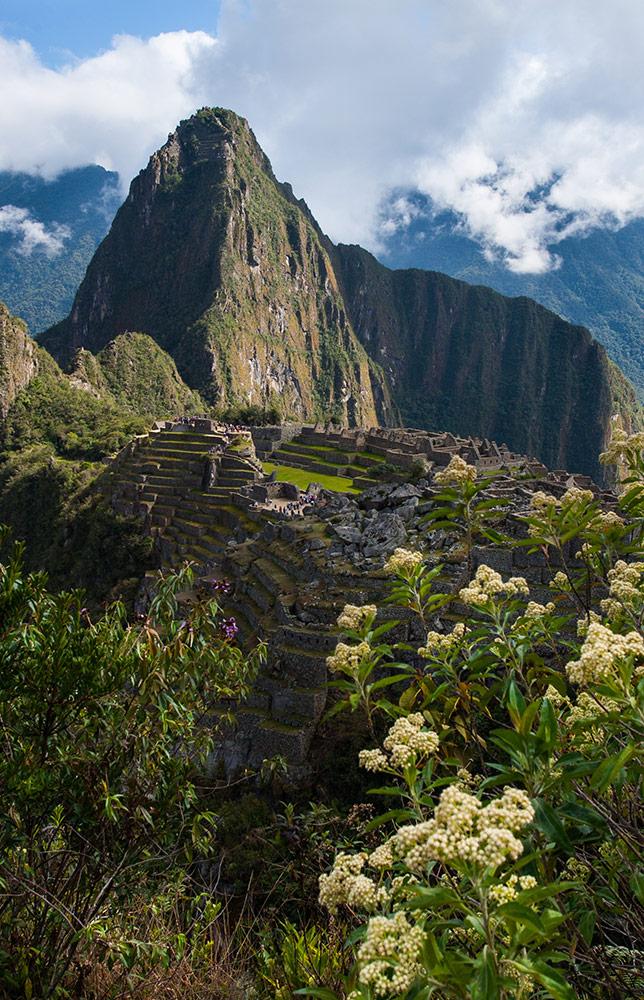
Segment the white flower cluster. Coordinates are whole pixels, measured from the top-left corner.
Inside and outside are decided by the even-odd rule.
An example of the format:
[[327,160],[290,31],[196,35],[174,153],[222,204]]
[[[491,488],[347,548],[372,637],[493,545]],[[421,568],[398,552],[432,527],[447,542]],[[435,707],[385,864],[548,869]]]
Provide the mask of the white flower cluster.
[[365,937],[358,950],[358,959],[360,966],[359,979],[362,984],[371,988],[375,997],[404,996],[423,971],[420,961],[424,940],[424,933],[420,927],[410,924],[404,912],[397,912],[390,917],[378,916],[371,918],[368,923]]
[[[585,504],[594,500],[594,495],[591,491],[572,486],[559,498],[541,491],[535,491],[531,498],[531,508],[538,516],[548,518],[555,514],[560,508],[566,510],[577,504]],[[539,535],[540,531],[538,525],[532,525],[529,530],[530,535]]]
[[639,633],[633,631],[621,636],[599,622],[593,621],[588,627],[585,639],[581,649],[579,659],[568,663],[566,669],[568,679],[573,683],[583,687],[602,683],[615,675],[617,663],[629,656],[644,657],[644,640]]
[[397,852],[403,856],[408,867],[413,870],[422,870],[432,859],[455,865],[466,863],[483,868],[496,868],[507,859],[517,860],[523,850],[522,842],[514,835],[534,819],[534,810],[524,790],[506,787],[502,796],[485,806],[475,797],[454,783],[446,788],[442,794],[433,818],[420,824],[401,827],[395,837]]
[[550,702],[553,708],[559,708],[569,704],[568,698],[560,693],[559,690],[552,685],[549,684],[545,692],[545,696]]
[[529,587],[524,577],[513,577],[504,582],[500,574],[485,564],[481,564],[477,569],[474,577],[468,586],[460,590],[459,597],[464,604],[475,607],[486,607],[494,596],[502,594],[509,596],[514,596],[518,594],[529,595]]
[[385,753],[379,749],[368,749],[359,752],[359,763],[366,771],[375,772],[386,770],[389,765],[389,761]]
[[426,720],[420,712],[398,718],[391,727],[383,744],[389,755],[391,763],[394,767],[404,767],[418,756],[425,756],[435,753],[439,745],[439,737],[434,731],[423,729]]
[[334,673],[340,672],[355,676],[361,664],[371,654],[371,648],[367,642],[364,641],[355,646],[352,646],[341,642],[337,644],[334,653],[327,658],[326,663],[329,670]]
[[387,561],[384,567],[384,571],[391,575],[395,575],[406,576],[412,572],[425,561],[422,553],[415,551],[399,547],[393,553]]
[[369,620],[373,620],[377,613],[377,609],[376,605],[370,605],[358,606],[347,604],[337,619],[338,626],[342,629],[352,631],[356,631],[366,624]]
[[590,610],[587,617],[578,620],[576,628],[577,636],[581,638],[586,636],[589,626],[594,623],[601,623],[601,617],[597,612]]
[[541,491],[535,491],[531,498],[531,506],[534,512],[541,515],[547,515],[553,512],[559,505],[559,500],[554,496]]
[[393,849],[394,845],[392,840],[388,840],[376,848],[369,856],[369,863],[372,867],[380,869],[388,869],[393,866],[395,859]]
[[583,691],[578,694],[576,703],[570,707],[570,711],[563,722],[565,728],[575,732],[575,746],[581,750],[587,750],[606,743],[606,735],[604,724],[608,713],[617,713],[621,710],[619,704],[611,699],[602,698],[602,702]]
[[619,560],[609,572],[608,577],[610,588],[610,596],[626,605],[631,605],[644,598],[644,562],[637,562],[627,563],[623,560]]
[[374,772],[402,768],[415,761],[417,757],[424,757],[436,752],[439,745],[439,737],[433,730],[423,729],[425,722],[422,713],[412,713],[396,720],[390,728],[383,744],[387,754],[380,749],[362,750],[359,754],[359,763],[365,770]]
[[482,780],[481,776],[473,774],[465,767],[462,767],[458,769],[456,776],[459,781],[464,785],[471,788],[478,786]]
[[562,591],[566,592],[570,590],[570,583],[565,573],[560,570],[554,576],[550,584]]
[[452,652],[461,642],[465,634],[466,629],[464,623],[458,622],[450,633],[443,634],[430,630],[427,634],[425,645],[418,649],[418,655],[425,659],[431,659],[437,654]]
[[385,887],[380,887],[371,879],[362,873],[367,857],[366,853],[354,854],[340,853],[336,857],[332,871],[328,874],[321,875],[319,879],[319,902],[334,914],[340,905],[347,905],[353,908],[370,912],[388,901],[388,893]]
[[594,493],[590,490],[585,490],[575,486],[573,486],[566,491],[561,498],[560,503],[562,507],[570,507],[577,503],[587,503],[594,500]]
[[626,610],[639,614],[641,608],[644,604],[644,562],[627,563],[623,560],[619,560],[608,574],[609,586],[609,597],[601,601],[602,612],[612,621],[618,620]]
[[546,606],[534,601],[529,601],[523,613],[523,618],[534,619],[539,619],[546,615],[555,611],[555,604],[552,602],[547,602]]
[[454,455],[445,469],[436,473],[434,477],[434,482],[440,485],[462,485],[468,482],[474,482],[477,477],[477,470],[475,466],[470,465],[462,458],[458,455]]
[[517,898],[518,892],[536,888],[537,884],[537,880],[531,875],[519,876],[513,872],[504,882],[498,883],[490,889],[490,897],[499,905],[509,902]]
[[600,461],[604,464],[612,464],[617,465],[630,453],[636,453],[644,449],[644,432],[638,432],[630,435],[622,428],[617,427],[613,430],[610,442],[605,452],[600,454]]
[[615,511],[600,511],[597,515],[596,522],[596,526],[605,530],[617,526],[623,526],[625,522]]

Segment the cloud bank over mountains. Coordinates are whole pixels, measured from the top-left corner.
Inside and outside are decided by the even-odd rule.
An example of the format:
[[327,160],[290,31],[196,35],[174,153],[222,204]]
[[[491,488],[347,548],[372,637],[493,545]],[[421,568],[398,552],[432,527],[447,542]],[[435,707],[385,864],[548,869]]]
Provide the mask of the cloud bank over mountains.
[[[180,119],[206,103],[229,106],[248,118],[280,177],[290,180],[332,238],[378,248],[383,202],[391,190],[421,190],[438,209],[453,209],[466,232],[517,273],[540,273],[557,265],[555,243],[598,226],[616,227],[644,214],[644,75],[641,70],[644,6],[637,0],[566,0],[408,0],[281,0],[270,5],[259,0],[224,0],[216,39],[204,32],[170,32],[145,40],[120,35],[104,53],[54,70],[45,67],[27,43],[0,39],[0,71],[7,96],[0,104],[0,169],[27,170],[51,177],[63,169],[94,161],[117,171],[126,184]],[[384,226],[405,226],[400,198]]]
[[8,234],[16,239],[12,248],[15,252],[23,256],[29,256],[35,251],[43,252],[47,256],[54,257],[62,251],[65,240],[71,236],[71,230],[67,226],[59,224],[53,224],[49,229],[40,221],[34,218],[28,209],[9,204],[0,206],[0,233]]

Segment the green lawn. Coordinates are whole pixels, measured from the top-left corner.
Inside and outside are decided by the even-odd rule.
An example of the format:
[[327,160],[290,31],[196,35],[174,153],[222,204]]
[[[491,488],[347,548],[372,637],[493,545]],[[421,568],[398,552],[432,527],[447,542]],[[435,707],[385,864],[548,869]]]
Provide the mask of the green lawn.
[[347,493],[357,493],[361,492],[353,486],[351,479],[344,477],[334,476],[283,465],[278,465],[268,462],[261,463],[265,474],[270,475],[274,470],[278,481],[291,483],[305,491],[311,483],[318,483],[323,487],[331,491]]

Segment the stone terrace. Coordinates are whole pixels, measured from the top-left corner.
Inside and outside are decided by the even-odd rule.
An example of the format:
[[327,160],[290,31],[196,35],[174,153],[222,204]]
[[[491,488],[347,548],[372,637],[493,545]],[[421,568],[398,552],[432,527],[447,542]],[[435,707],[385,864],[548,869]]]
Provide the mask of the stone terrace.
[[[375,603],[384,595],[383,561],[399,545],[426,550],[429,560],[442,563],[444,587],[454,591],[467,579],[460,539],[443,531],[429,531],[425,518],[433,503],[432,470],[457,453],[487,470],[493,461],[506,467],[488,488],[490,497],[510,499],[505,530],[516,532],[515,514],[525,511],[535,488],[557,493],[572,485],[588,485],[583,478],[551,472],[490,443],[407,430],[347,431],[290,425],[282,436],[272,428],[234,429],[207,420],[182,423],[165,422],[129,444],[106,471],[105,486],[117,511],[139,517],[155,538],[159,567],[173,568],[191,559],[203,584],[226,577],[234,588],[225,611],[237,619],[240,641],[249,647],[261,639],[268,644],[268,659],[250,700],[238,710],[239,724],[222,744],[220,757],[229,773],[260,765],[265,758],[281,754],[289,763],[294,775],[305,773],[312,736],[327,701],[326,659],[338,639],[336,620],[345,603]],[[293,498],[298,489],[267,484],[254,450],[274,463],[315,473],[351,474],[355,495],[321,490],[290,518],[270,501],[283,488]],[[545,599],[553,570],[539,554],[491,546],[475,549],[474,563],[485,562],[508,574],[527,576],[536,600]],[[426,461],[427,476],[413,483],[405,482],[404,462],[420,456]],[[385,462],[401,471],[388,482],[377,471]],[[413,626],[403,612],[402,638],[414,641]],[[155,584],[152,572],[142,589],[149,594]],[[510,472],[520,467],[519,480]]]

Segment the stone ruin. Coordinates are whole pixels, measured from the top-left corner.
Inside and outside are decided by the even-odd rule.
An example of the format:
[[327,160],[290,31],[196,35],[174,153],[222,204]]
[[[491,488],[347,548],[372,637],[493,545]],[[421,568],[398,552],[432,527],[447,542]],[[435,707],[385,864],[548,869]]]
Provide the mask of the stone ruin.
[[[589,488],[609,503],[614,499],[583,477],[561,471],[549,472],[539,463],[485,440],[405,429],[349,430],[290,424],[282,428],[242,428],[198,419],[162,422],[127,445],[106,470],[102,484],[116,511],[140,518],[144,529],[154,536],[157,566],[166,570],[191,560],[204,590],[225,579],[231,588],[224,610],[236,619],[239,641],[248,647],[261,640],[268,644],[268,658],[249,701],[237,710],[238,723],[222,742],[215,765],[232,774],[279,755],[288,762],[293,780],[304,780],[310,766],[309,747],[327,701],[327,658],[340,637],[335,620],[345,604],[378,603],[386,591],[383,563],[397,546],[419,548],[442,567],[442,585],[455,592],[467,579],[467,567],[459,538],[442,530],[431,530],[426,521],[437,489],[433,484],[433,473],[457,453],[483,471],[499,471],[488,486],[487,495],[505,500],[503,529],[510,535],[520,531],[518,516],[527,511],[535,489],[560,494],[572,485]],[[314,449],[310,465],[318,465],[315,448],[322,448],[336,468],[338,454],[361,455],[367,471],[386,461],[387,475],[356,476],[364,485],[352,495],[310,487],[304,495],[291,483],[281,483],[263,474],[260,460],[280,455],[306,463],[306,448]],[[489,545],[474,549],[474,567],[483,561],[503,573],[525,575],[536,600],[548,600],[547,586],[553,571],[541,554]],[[413,642],[415,624],[408,615],[398,613],[400,638]],[[156,572],[149,572],[141,588],[142,609],[153,590]],[[409,468],[419,469],[419,458],[424,459],[423,474],[409,482]],[[451,606],[438,625],[447,625],[459,608]]]

